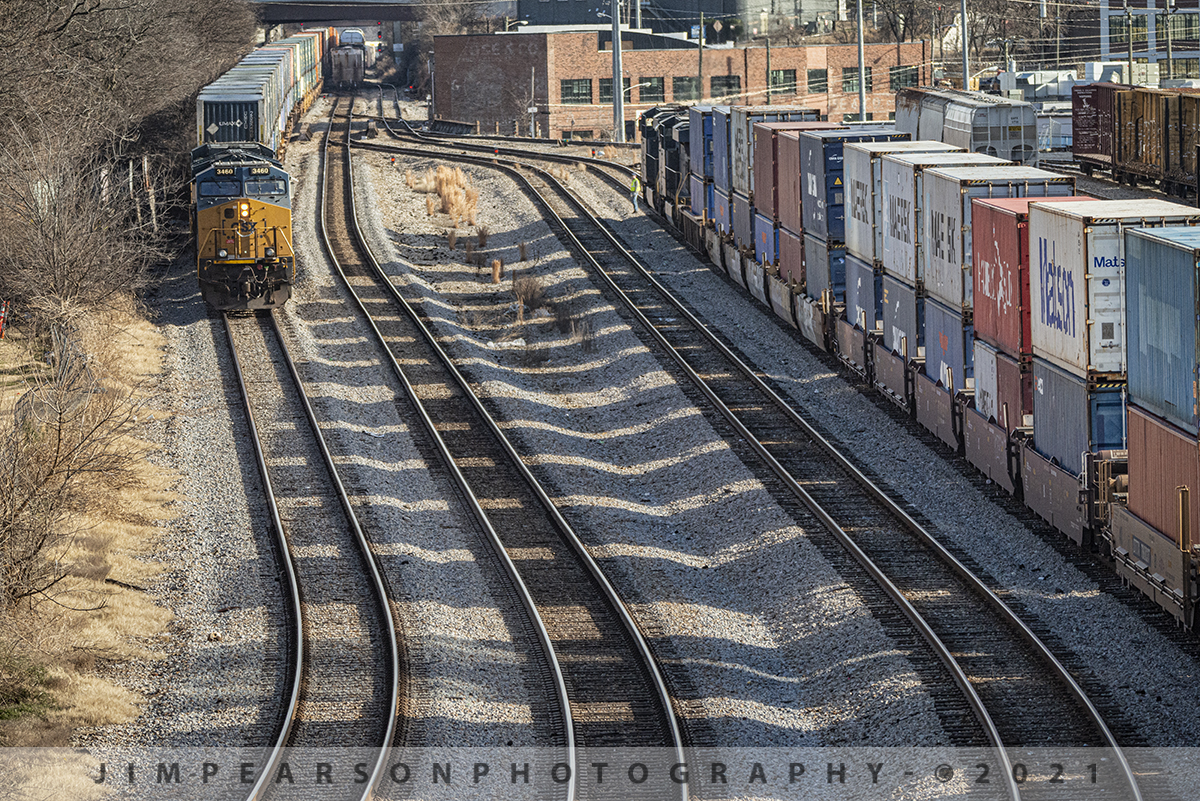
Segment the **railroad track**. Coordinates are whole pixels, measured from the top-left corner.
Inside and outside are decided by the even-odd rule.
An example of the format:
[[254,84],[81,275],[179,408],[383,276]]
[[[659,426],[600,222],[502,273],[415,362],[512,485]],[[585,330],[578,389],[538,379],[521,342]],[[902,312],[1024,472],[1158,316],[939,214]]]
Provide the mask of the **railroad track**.
[[1142,798],[1134,772],[1105,722],[1071,675],[1034,633],[980,580],[802,418],[661,285],[631,252],[550,174],[525,164],[511,165],[454,152],[363,146],[497,167],[515,175],[579,258],[591,264],[610,293],[624,303],[648,334],[778,478],[883,587],[930,644],[968,702],[978,726],[999,762],[996,781],[1006,784],[1010,797],[1034,798],[1042,790],[1020,785],[1021,774],[1004,749],[1079,747],[1097,749],[1109,771],[1107,788],[1049,785],[1059,798]]
[[274,313],[244,317],[224,316],[228,337],[274,525],[280,536],[287,577],[291,578],[295,622],[291,666],[293,683],[279,732],[247,799],[303,798],[304,790],[274,781],[289,749],[348,749],[355,759],[336,767],[349,772],[357,761],[368,765],[369,781],[348,787],[336,797],[350,800],[368,798],[380,780],[395,727],[401,667],[391,609],[379,569],[354,514],[316,422]]
[[[631,748],[666,749],[682,762],[682,743],[668,691],[647,644],[624,605],[576,535],[438,343],[420,315],[382,271],[358,229],[354,204],[350,115],[336,109],[327,144],[322,220],[328,250],[385,348],[394,355],[393,365],[428,430],[435,434],[465,493],[478,500],[475,514],[501,544],[528,594],[527,606],[545,628],[544,654],[560,687],[554,693],[561,705],[562,745],[576,760],[580,749]],[[646,787],[642,797],[664,798],[660,788]],[[581,798],[588,797],[589,788],[576,783],[571,789]],[[587,765],[572,763],[574,777],[587,770]]]

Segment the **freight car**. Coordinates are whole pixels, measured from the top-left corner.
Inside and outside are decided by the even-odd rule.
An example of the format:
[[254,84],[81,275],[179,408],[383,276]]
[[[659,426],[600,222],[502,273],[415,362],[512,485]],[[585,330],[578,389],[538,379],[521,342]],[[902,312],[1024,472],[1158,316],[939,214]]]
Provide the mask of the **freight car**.
[[[787,131],[759,123],[753,159],[772,157],[775,165],[748,164],[754,179],[753,229],[739,225],[728,108],[696,106],[689,110],[690,207],[671,210],[671,222],[739,286],[921,425],[1077,545],[1102,553],[1126,582],[1139,588],[1189,628],[1195,626],[1197,556],[1191,545],[1190,521],[1200,519],[1200,409],[1195,399],[1200,330],[1189,325],[1200,296],[1200,210],[1162,200],[1104,201],[1074,195],[1074,179],[1023,165],[979,165],[980,157],[939,141],[878,141],[904,135],[879,131]],[[789,136],[817,143],[842,139],[840,171],[826,158],[801,161],[799,187],[824,186],[810,214],[806,192],[794,193],[779,148]],[[670,199],[651,196],[652,206],[668,210]],[[1101,150],[1094,132],[1083,146]],[[1162,106],[1176,120],[1181,113],[1168,102]],[[842,234],[827,221],[844,219]]]
[[364,78],[364,65],[363,52],[360,48],[346,47],[338,47],[330,51],[330,77],[332,82],[340,88],[354,88],[360,85]]
[[933,140],[960,147],[969,152],[977,152],[1000,157],[1020,164],[1037,165],[1038,157],[1036,111],[1029,102],[1005,100],[990,94],[949,89],[914,88],[899,89],[896,99],[896,129],[909,134],[915,140]]

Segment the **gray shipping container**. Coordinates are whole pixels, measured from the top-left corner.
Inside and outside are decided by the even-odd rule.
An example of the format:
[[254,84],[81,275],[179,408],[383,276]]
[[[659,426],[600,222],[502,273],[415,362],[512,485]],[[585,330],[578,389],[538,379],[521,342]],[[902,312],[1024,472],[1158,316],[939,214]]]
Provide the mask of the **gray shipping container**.
[[1082,472],[1084,453],[1110,449],[1123,449],[1126,443],[1125,384],[1119,383],[1098,385],[1091,389],[1085,381],[1035,356],[1033,362],[1033,394],[1034,446],[1039,453],[1056,462],[1064,469],[1078,476]]
[[873,266],[847,252],[845,259],[845,268],[846,284],[845,289],[846,319],[853,325],[861,327],[865,324],[865,331],[877,330],[881,316],[882,286],[882,274],[875,271]]
[[918,295],[914,288],[903,283],[886,274],[882,280],[882,311],[884,344],[887,349],[911,359],[924,355],[923,344],[925,298]]
[[754,148],[753,125],[757,122],[792,121],[818,121],[821,113],[815,109],[792,106],[773,105],[769,106],[732,106],[729,135],[731,141],[730,152],[732,189],[753,198],[753,164]]
[[753,249],[755,245],[754,230],[754,214],[749,199],[735,191],[731,196],[734,238],[736,243],[739,247]]
[[845,286],[845,247],[838,243],[831,243],[807,233],[804,236],[805,258],[806,294],[813,299],[819,299],[825,290],[831,290],[835,302],[843,302]]
[[1197,399],[1197,363],[1200,352],[1200,292],[1197,283],[1197,270],[1200,263],[1200,229],[1188,228],[1127,229],[1125,233],[1128,370],[1129,391],[1132,402],[1193,434],[1200,432],[1200,412]]

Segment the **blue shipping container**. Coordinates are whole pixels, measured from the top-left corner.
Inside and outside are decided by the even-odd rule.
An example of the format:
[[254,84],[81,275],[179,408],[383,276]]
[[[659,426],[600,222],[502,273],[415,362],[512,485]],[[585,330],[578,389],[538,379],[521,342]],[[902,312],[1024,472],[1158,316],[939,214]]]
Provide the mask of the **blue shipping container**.
[[884,275],[882,279],[882,313],[884,341],[885,347],[894,353],[905,355],[910,359],[922,356],[924,343],[924,322],[925,298],[918,295],[914,288],[901,282],[891,275]]
[[754,210],[748,197],[735,192],[731,194],[732,212],[732,223],[735,242],[739,248],[754,248]]
[[1197,398],[1197,361],[1200,348],[1200,288],[1197,284],[1197,266],[1200,261],[1200,229],[1182,228],[1127,229],[1125,235],[1126,270],[1127,360],[1128,389],[1131,401],[1193,434],[1200,432],[1200,411]]
[[689,108],[689,120],[692,140],[689,153],[690,163],[690,171],[694,174],[711,179],[713,175],[713,107],[709,105],[694,105]]
[[877,330],[882,314],[882,272],[876,272],[873,266],[847,252],[845,258],[845,292],[846,318],[851,324],[861,328],[865,320],[865,331]]
[[714,218],[718,232],[722,234],[728,234],[732,233],[732,206],[728,193],[717,190],[714,190]]
[[926,376],[957,392],[965,388],[966,379],[974,377],[973,364],[974,360],[973,325],[965,324],[961,312],[929,298],[925,303],[924,318],[925,370]]
[[731,106],[713,106],[713,180],[718,191],[728,192],[732,191],[732,166],[730,133],[731,127]]
[[778,228],[773,219],[762,214],[756,213],[755,218],[755,256],[758,263],[765,266],[776,263],[779,245],[779,237]]
[[1084,379],[1071,374],[1036,356],[1033,360],[1033,394],[1034,446],[1036,450],[1075,475],[1081,475],[1084,452],[1124,448],[1126,443],[1125,384],[1119,383],[1089,387]]
[[806,277],[806,294],[813,299],[819,299],[825,290],[831,290],[836,302],[843,302],[845,297],[845,245],[840,243],[829,243],[806,232],[804,236]]
[[857,129],[803,132],[800,136],[801,184],[803,223],[805,231],[831,242],[843,243],[845,236],[844,206],[844,160],[843,147],[845,142],[880,141],[907,141],[910,136],[887,128],[870,130]]

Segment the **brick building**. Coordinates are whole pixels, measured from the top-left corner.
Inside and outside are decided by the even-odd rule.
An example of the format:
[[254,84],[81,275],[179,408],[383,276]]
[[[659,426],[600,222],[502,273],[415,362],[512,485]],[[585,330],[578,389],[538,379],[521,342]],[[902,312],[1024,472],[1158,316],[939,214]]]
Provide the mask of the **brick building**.
[[[611,32],[594,30],[434,37],[434,113],[439,118],[478,123],[483,132],[528,132],[532,120],[540,134],[558,138],[609,138],[612,127],[612,69]],[[854,44],[770,48],[770,97],[768,93],[767,47],[705,48],[702,57],[693,42],[625,30],[622,39],[627,140],[633,141],[634,121],[643,110],[664,103],[716,102],[753,105],[793,103],[819,109],[833,121],[858,114],[858,55]],[[868,119],[885,120],[893,117],[896,88],[930,84],[928,42],[868,45],[865,51]],[[696,86],[699,75],[703,77],[703,97],[697,97]]]

